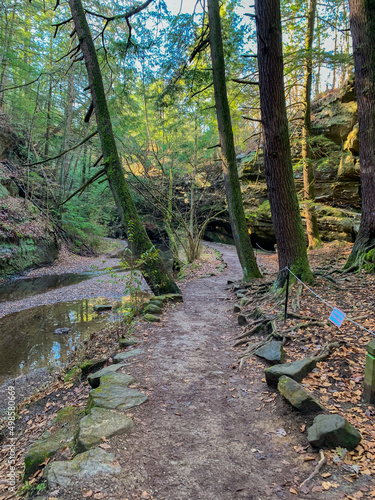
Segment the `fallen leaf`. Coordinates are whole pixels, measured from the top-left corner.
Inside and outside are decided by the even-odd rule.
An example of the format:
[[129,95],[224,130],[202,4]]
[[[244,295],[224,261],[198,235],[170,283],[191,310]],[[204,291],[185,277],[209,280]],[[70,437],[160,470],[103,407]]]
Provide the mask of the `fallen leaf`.
[[92,490],[88,490],[88,491],[82,494],[83,498],[88,498],[92,496],[93,495],[93,491]]
[[111,446],[110,445],[106,443],[103,443],[99,445],[100,448],[105,449],[111,449]]
[[294,488],[290,488],[290,490],[289,491],[294,494],[297,495],[298,493]]
[[331,473],[327,472],[320,475],[324,478],[327,478],[331,476]]

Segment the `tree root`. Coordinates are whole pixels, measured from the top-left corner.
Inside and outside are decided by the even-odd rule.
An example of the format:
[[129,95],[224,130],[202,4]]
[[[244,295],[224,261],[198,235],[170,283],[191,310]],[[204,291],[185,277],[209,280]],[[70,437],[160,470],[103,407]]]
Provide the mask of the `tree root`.
[[324,360],[328,358],[333,350],[340,347],[340,344],[337,342],[333,342],[327,344],[321,349],[320,354],[314,357],[314,359],[318,362],[324,361]]
[[326,462],[326,458],[322,449],[319,450],[320,455],[320,459],[313,472],[299,485],[299,489],[300,489],[307,484],[306,483],[310,481],[312,479],[318,474],[320,470]]
[[273,317],[266,317],[268,318],[263,318],[255,321],[248,326],[248,329],[235,339],[237,340],[241,339],[245,337],[249,337],[253,335],[259,331],[274,319]]

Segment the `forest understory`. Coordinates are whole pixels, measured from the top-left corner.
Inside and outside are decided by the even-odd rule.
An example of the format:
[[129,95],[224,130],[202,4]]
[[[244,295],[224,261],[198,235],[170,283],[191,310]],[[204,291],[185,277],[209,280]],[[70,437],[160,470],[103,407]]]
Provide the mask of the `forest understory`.
[[[277,258],[275,254],[258,253],[257,257],[265,276],[249,284],[245,295],[250,301],[241,311],[249,322],[241,328],[233,311],[237,299],[232,286],[240,283],[241,271],[233,246],[212,245],[221,252],[228,267],[223,273],[216,270],[218,263],[214,255],[193,267],[181,285],[184,302],[167,308],[159,324],[138,323],[133,333],[139,340],[142,353],[135,356],[125,370],[136,379],[135,387],[148,395],[148,402],[127,412],[136,425],[131,434],[105,440],[101,446],[112,453],[121,468],[120,475],[91,478],[88,482],[77,480],[65,488],[44,492],[43,469],[49,458],[14,498],[40,494],[39,498],[182,499],[230,499],[243,498],[261,500],[267,498],[348,499],[374,498],[375,453],[374,408],[361,402],[366,345],[373,336],[345,320],[340,329],[327,322],[331,310],[305,288],[295,284],[291,289],[287,323],[283,321],[284,298],[276,296],[270,289],[277,271]],[[298,413],[277,391],[267,387],[264,377],[265,363],[250,353],[253,346],[267,340],[268,330],[251,335],[254,308],[273,321],[279,335],[285,338],[286,362],[321,353],[325,345],[335,342],[339,346],[302,381],[330,412],[344,416],[362,433],[362,442],[352,451],[339,448],[319,451],[308,444],[305,431],[312,423],[312,418]],[[352,246],[332,243],[308,254],[317,279],[310,287],[327,302],[338,307],[370,331],[375,328],[374,305],[375,278],[365,273],[339,273]],[[42,388],[20,405],[16,422],[17,478],[20,487],[25,451],[41,434],[60,408],[70,405],[85,408],[89,391],[88,381],[64,382],[66,372],[61,372],[48,387]],[[118,348],[118,338],[127,335],[126,326],[115,326],[93,335],[85,351],[72,360],[67,369],[83,360],[105,355],[110,363]],[[6,467],[1,468],[2,499],[13,498],[6,490]],[[73,457],[69,448],[59,453],[53,460],[66,460]],[[6,465],[7,443],[3,442],[1,461]]]

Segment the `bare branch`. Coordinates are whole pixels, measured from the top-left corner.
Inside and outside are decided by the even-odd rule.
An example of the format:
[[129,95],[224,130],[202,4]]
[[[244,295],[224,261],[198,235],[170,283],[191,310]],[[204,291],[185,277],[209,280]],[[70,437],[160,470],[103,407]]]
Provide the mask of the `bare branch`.
[[210,83],[209,85],[198,91],[190,95],[191,98],[203,92],[213,86],[213,83]]
[[50,161],[52,161],[59,158],[63,156],[69,152],[76,149],[82,145],[93,137],[98,134],[98,130],[97,130],[88,136],[86,138],[76,145],[68,149],[57,155],[38,162],[23,165],[28,167],[46,163]]
[[236,83],[250,85],[254,85],[258,86],[259,84],[259,82],[246,80],[234,78],[230,81],[232,81]]

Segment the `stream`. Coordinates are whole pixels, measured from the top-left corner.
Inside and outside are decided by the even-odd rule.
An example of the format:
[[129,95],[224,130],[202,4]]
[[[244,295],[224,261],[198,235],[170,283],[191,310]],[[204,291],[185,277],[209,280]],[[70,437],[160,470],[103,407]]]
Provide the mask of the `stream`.
[[[99,258],[78,266],[77,272],[66,272],[67,266],[54,266],[37,271],[37,276],[32,272],[0,285],[0,386],[16,379],[46,378],[68,361],[72,352],[78,349],[90,338],[91,334],[103,328],[110,322],[117,322],[124,318],[124,312],[129,306],[129,297],[125,292],[128,273],[124,271],[120,265],[120,259],[103,260]],[[99,304],[111,304],[113,310],[101,313],[95,312],[94,306]],[[169,268],[171,266],[170,253],[163,251],[161,253]],[[141,290],[148,296],[148,285],[142,280]],[[69,329],[68,333],[57,333],[61,328]],[[38,373],[42,373],[44,377],[39,377]]]

